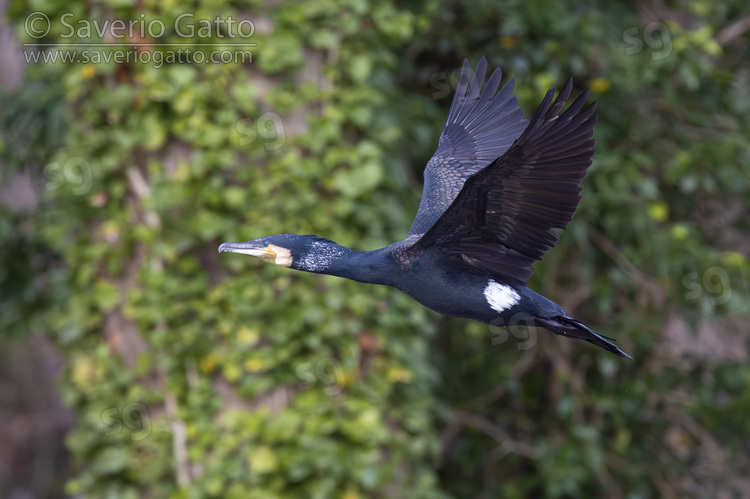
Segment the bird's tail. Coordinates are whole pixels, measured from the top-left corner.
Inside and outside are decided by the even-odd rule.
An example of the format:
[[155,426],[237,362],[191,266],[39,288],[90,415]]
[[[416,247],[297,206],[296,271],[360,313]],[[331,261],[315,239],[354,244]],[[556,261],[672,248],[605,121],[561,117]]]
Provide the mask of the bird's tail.
[[535,317],[534,322],[540,326],[556,334],[587,341],[610,352],[620,356],[633,359],[632,357],[623,351],[613,343],[615,339],[598,333],[592,330],[580,322],[566,316],[558,316],[549,318]]

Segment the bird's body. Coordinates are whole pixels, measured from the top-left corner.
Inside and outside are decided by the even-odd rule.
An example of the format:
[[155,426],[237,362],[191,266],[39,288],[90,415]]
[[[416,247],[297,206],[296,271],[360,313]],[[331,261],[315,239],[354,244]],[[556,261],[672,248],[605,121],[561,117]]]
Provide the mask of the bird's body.
[[425,187],[419,211],[406,239],[374,251],[358,252],[321,237],[286,234],[265,237],[243,243],[223,243],[219,251],[245,253],[290,268],[348,278],[357,281],[396,287],[428,308],[446,315],[475,320],[498,326],[521,325],[542,327],[555,333],[585,340],[624,357],[628,356],[609,340],[569,317],[559,305],[527,288],[534,264],[559,239],[553,228],[565,228],[572,218],[580,198],[580,184],[593,155],[594,104],[582,110],[585,92],[563,114],[559,114],[571,90],[570,80],[553,103],[554,88],[550,90],[532,121],[527,123],[512,93],[512,81],[496,94],[502,74],[497,69],[480,93],[487,65],[483,57],[469,86],[467,61],[436,152],[425,170]]

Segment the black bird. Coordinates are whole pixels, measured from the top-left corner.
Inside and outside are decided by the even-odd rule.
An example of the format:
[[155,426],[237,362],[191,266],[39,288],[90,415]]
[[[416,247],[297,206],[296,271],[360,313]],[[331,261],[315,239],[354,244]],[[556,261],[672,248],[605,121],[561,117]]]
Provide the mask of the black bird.
[[502,76],[501,69],[496,69],[482,91],[487,65],[482,57],[469,84],[470,64],[465,60],[459,82],[436,152],[426,166],[424,191],[416,218],[405,240],[371,251],[359,252],[318,236],[285,234],[268,236],[242,243],[222,243],[218,251],[242,253],[293,269],[337,276],[363,282],[396,287],[429,308],[446,315],[497,325],[521,324],[541,327],[560,335],[585,340],[618,355],[631,358],[607,338],[570,317],[561,306],[527,288],[534,264],[560,239],[554,228],[563,229],[570,223],[581,198],[581,183],[593,155],[596,102],[583,109],[588,93],[584,92],[560,115],[573,86],[570,78],[554,101],[555,87],[551,88],[529,124],[512,93],[514,83],[512,79],[497,93]]

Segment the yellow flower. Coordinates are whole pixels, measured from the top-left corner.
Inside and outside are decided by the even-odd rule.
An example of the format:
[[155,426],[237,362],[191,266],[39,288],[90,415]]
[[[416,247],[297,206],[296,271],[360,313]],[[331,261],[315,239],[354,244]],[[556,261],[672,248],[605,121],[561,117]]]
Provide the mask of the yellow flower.
[[602,94],[606,92],[610,87],[610,82],[604,78],[600,77],[590,81],[589,85],[592,93],[598,94]]
[[404,368],[399,367],[390,368],[387,372],[387,380],[393,382],[410,383],[413,376],[412,372]]
[[243,326],[238,330],[237,335],[237,339],[241,342],[251,346],[255,344],[259,340],[260,336],[257,331]]
[[96,74],[96,68],[93,64],[89,63],[84,65],[81,71],[82,75],[85,79],[89,79],[94,77]]
[[504,49],[509,49],[515,46],[516,44],[516,38],[511,36],[503,36],[502,38],[501,36],[499,43],[501,48]]
[[255,357],[251,357],[244,362],[243,366],[246,371],[252,373],[259,372],[263,370],[266,366],[265,362],[261,358]]
[[341,499],[359,499],[360,496],[358,495],[357,491],[351,488],[348,488],[341,497]]
[[261,446],[250,452],[249,459],[250,470],[254,473],[263,474],[273,472],[278,467],[278,461],[277,457],[269,447],[265,446]]
[[207,374],[211,374],[215,371],[217,364],[216,358],[211,355],[201,360],[200,365],[201,371]]

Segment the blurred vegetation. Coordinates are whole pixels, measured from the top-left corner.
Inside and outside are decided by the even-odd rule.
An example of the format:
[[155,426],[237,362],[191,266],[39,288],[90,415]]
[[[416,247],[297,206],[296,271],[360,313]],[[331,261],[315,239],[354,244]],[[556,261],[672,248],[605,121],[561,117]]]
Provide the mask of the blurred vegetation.
[[[182,39],[171,27],[184,11],[200,19],[251,19],[256,25],[252,64],[27,64],[24,88],[2,96],[3,176],[29,170],[36,181],[37,209],[30,213],[1,211],[2,329],[17,336],[46,333],[65,356],[60,390],[77,423],[65,440],[73,459],[65,493],[78,497],[557,497],[746,496],[750,494],[749,294],[750,45],[741,25],[747,2],[690,1],[672,5],[578,2],[378,2],[352,1],[301,3],[226,2],[102,2],[13,2],[8,12],[21,41],[67,44],[99,41],[92,38],[63,39],[59,22],[39,41],[23,33],[24,20],[36,10],[54,20],[71,11],[75,20],[160,19],[169,27],[158,43],[228,43],[219,33],[197,39]],[[596,151],[578,214],[558,245],[538,264],[531,285],[592,327],[615,337],[635,361],[624,361],[587,345],[535,331],[502,330],[434,314],[395,290],[280,269],[249,258],[217,254],[217,244],[284,232],[319,234],[358,249],[373,249],[403,238],[418,207],[422,168],[435,149],[463,57],[475,64],[482,54],[516,80],[516,94],[529,118],[546,90],[571,76],[599,102]]]

